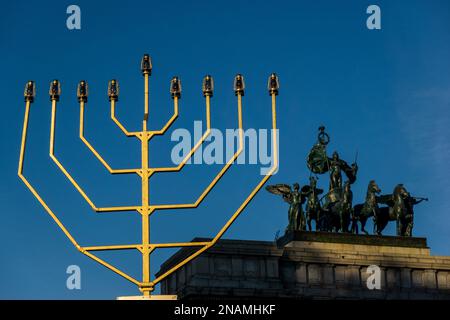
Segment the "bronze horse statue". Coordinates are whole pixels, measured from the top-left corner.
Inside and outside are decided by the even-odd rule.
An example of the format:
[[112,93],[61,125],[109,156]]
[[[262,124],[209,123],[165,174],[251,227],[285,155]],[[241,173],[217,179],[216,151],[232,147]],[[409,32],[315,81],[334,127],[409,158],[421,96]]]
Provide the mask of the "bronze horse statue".
[[[369,184],[365,203],[361,204],[355,205],[353,212],[352,222],[352,232],[358,233],[358,229],[357,222],[359,221],[361,225],[361,231],[368,234],[364,228],[368,218],[372,216],[374,220],[374,234],[381,235],[384,229],[390,221],[395,221],[397,225],[397,236],[412,236],[412,232],[414,215],[413,206],[423,201],[428,201],[428,198],[420,198],[412,197],[406,189],[403,184],[398,184],[394,189],[392,194],[377,196],[381,191],[373,179]],[[378,204],[384,204],[388,206],[379,207]]]
[[346,181],[342,189],[334,189],[330,198],[330,193],[326,194],[327,201],[320,211],[320,218],[319,225],[322,231],[335,232],[343,232],[348,233],[353,209],[352,204],[353,194],[351,190],[351,181]]
[[354,206],[353,211],[351,232],[358,234],[358,226],[357,222],[359,221],[361,225],[361,231],[368,235],[368,233],[365,229],[366,222],[369,217],[374,217],[374,233],[379,234],[378,221],[378,217],[380,214],[380,208],[379,208],[376,195],[380,193],[381,190],[373,179],[369,183],[367,190],[365,202],[362,204],[358,204]]
[[396,221],[397,236],[412,236],[413,223],[414,219],[414,213],[413,206],[425,200],[428,201],[428,198],[420,198],[412,197],[403,184],[398,184],[394,189],[392,195],[388,195],[377,197],[377,202],[387,204],[388,208],[382,208],[378,221],[378,228],[380,235],[381,232],[389,221]]
[[381,233],[390,221],[395,221],[397,225],[397,235],[402,235],[405,233],[400,230],[404,228],[403,226],[405,219],[404,217],[407,215],[405,203],[406,199],[409,195],[405,188],[402,184],[398,184],[394,189],[392,194],[386,195],[376,196],[377,203],[384,204],[388,206],[379,208],[379,212],[376,220],[374,220],[374,233],[381,235]]

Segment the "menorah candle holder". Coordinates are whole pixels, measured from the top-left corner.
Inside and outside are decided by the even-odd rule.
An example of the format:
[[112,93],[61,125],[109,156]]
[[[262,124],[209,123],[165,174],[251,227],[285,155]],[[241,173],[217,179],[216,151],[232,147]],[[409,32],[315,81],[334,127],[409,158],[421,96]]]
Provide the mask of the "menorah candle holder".
[[[200,139],[178,165],[170,167],[149,167],[149,142],[153,137],[164,134],[175,121],[179,113],[178,103],[181,98],[181,80],[177,77],[173,77],[170,83],[170,93],[173,100],[173,114],[163,127],[159,130],[148,130],[147,125],[149,110],[149,80],[152,70],[151,57],[146,53],[141,60],[141,69],[144,80],[144,114],[141,131],[129,132],[116,117],[115,110],[119,95],[119,82],[114,79],[108,82],[108,94],[112,120],[127,137],[134,137],[140,141],[141,149],[141,167],[130,169],[113,169],[88,141],[84,134],[84,116],[85,106],[88,101],[88,83],[83,80],[78,83],[77,94],[80,110],[80,119],[79,134],[80,138],[87,147],[111,174],[135,174],[140,177],[142,186],[141,191],[141,204],[130,206],[100,207],[96,205],[58,159],[55,153],[55,128],[57,105],[61,92],[61,86],[59,80],[51,81],[49,93],[51,104],[50,146],[49,151],[50,157],[57,166],[91,207],[95,212],[137,211],[142,217],[142,243],[130,244],[95,246],[83,246],[78,243],[50,207],[24,175],[23,171],[30,107],[34,101],[36,92],[34,81],[27,82],[24,93],[25,101],[25,111],[18,169],[18,175],[74,246],[82,253],[136,285],[143,294],[136,298],[147,299],[176,299],[176,296],[164,296],[152,294],[156,285],[165,278],[215,244],[242,212],[260,189],[277,170],[278,164],[277,130],[276,125],[276,96],[278,95],[279,83],[276,74],[269,75],[268,90],[272,100],[272,126],[273,162],[272,166],[219,231],[210,241],[198,242],[151,243],[150,238],[150,216],[157,210],[197,208],[234,162],[243,150],[242,98],[244,94],[245,87],[243,75],[237,74],[234,80],[234,91],[237,98],[239,141],[239,147],[232,157],[225,164],[206,188],[194,202],[182,204],[153,204],[149,198],[149,182],[152,175],[159,172],[177,172],[181,170],[209,135],[211,130],[210,111],[210,101],[213,96],[214,86],[213,78],[209,75],[203,77],[202,90],[206,106],[206,130]],[[94,252],[108,250],[138,250],[142,256],[142,281],[137,280],[94,254]],[[156,248],[198,247],[199,249],[170,269],[152,280],[150,272],[150,256]]]

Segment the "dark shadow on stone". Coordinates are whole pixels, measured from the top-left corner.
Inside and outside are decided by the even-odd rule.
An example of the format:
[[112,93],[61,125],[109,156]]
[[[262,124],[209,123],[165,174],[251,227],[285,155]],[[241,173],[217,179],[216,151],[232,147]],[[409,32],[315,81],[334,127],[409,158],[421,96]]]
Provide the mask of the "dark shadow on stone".
[[[296,232],[282,237],[275,242],[242,240],[221,240],[214,246],[161,282],[161,294],[177,294],[181,300],[241,300],[262,299],[288,299],[381,300],[450,299],[450,257],[431,256],[425,238],[388,237],[316,232]],[[162,264],[158,276],[193,253],[196,249],[182,248]],[[381,290],[367,288],[367,278],[372,274],[366,273],[369,265],[379,266]],[[210,239],[196,238],[192,241],[209,241]]]

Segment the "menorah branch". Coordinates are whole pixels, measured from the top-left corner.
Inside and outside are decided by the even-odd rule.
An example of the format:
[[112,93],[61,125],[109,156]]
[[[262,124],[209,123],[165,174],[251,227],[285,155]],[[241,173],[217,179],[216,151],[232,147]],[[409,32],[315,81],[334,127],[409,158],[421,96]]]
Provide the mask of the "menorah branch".
[[18,170],[18,175],[20,178],[42,206],[66,236],[75,247],[80,248],[78,244],[63,224],[57,217],[50,208],[37,191],[23,174],[24,159],[25,155],[28,126],[30,107],[31,101],[26,101],[26,105],[23,126],[21,145]]
[[50,142],[49,155],[53,161],[73,185],[80,194],[86,201],[91,207],[94,211],[99,212],[129,211],[135,211],[140,208],[137,206],[131,206],[109,207],[97,207],[91,199],[69,173],[61,163],[58,159],[55,154],[55,129],[56,115],[57,99],[52,97],[51,125],[50,132]]
[[166,123],[162,129],[154,131],[150,131],[150,139],[152,136],[159,135],[163,135],[170,127],[175,121],[178,117],[179,113],[178,102],[179,98],[178,97],[174,97],[173,102],[174,104],[174,108],[173,113],[171,117]]
[[232,157],[228,160],[226,164],[201,194],[194,203],[184,204],[173,204],[155,205],[151,206],[152,212],[156,210],[178,209],[197,208],[200,204],[221,178],[228,170],[243,151],[243,132],[242,109],[242,93],[237,93],[238,101],[238,122],[239,142],[239,146],[237,150]]
[[127,137],[134,137],[138,136],[138,133],[136,132],[129,132],[125,127],[117,118],[115,114],[115,101],[113,100],[111,100],[110,104],[111,114],[111,118],[113,121],[121,130]]
[[84,107],[85,103],[84,101],[80,101],[80,138],[83,142],[94,155],[103,165],[111,174],[122,174],[135,173],[137,174],[139,170],[137,169],[113,169],[108,163],[97,151],[92,145],[86,138],[84,134]]
[[[142,252],[145,247],[141,244],[131,244],[129,245],[114,245],[92,246],[87,246],[81,247],[81,250],[88,251],[98,251],[121,250],[137,250]],[[158,248],[168,248],[183,247],[187,247],[204,246],[209,244],[209,242],[176,242],[174,243],[156,243],[148,244],[146,248],[147,250],[152,251]]]
[[80,101],[80,118],[79,137],[88,148],[103,165],[111,174],[124,174],[135,173],[137,174],[139,170],[137,169],[113,169],[108,163],[96,150],[86,138],[84,134],[84,117],[85,103],[84,101]]
[[127,250],[134,249],[139,250],[141,246],[141,244],[134,244],[130,245],[114,245],[96,246],[92,246],[82,247],[83,250],[90,251],[98,251],[117,250]]
[[209,243],[197,251],[193,254],[174,266],[170,269],[164,273],[160,275],[151,282],[152,286],[155,286],[165,278],[171,274],[175,271],[194,259],[212,246],[214,244]]
[[151,284],[155,285],[171,274],[175,271],[195,258],[212,246],[217,243],[217,242],[228,229],[258,192],[263,186],[278,169],[278,153],[276,115],[276,95],[278,94],[278,90],[272,90],[270,92],[272,100],[272,128],[273,132],[272,137],[272,143],[274,151],[274,161],[272,166],[266,175],[260,181],[248,196],[242,203],[234,213],[225,225],[213,239],[213,240],[189,257],[174,266],[170,269],[153,280]]
[[272,102],[272,143],[274,152],[273,153],[273,164],[269,171],[253,190],[231,217],[231,218],[214,238],[213,243],[216,243],[220,238],[228,229],[238,216],[245,208],[263,186],[278,169],[278,144],[276,118],[276,95],[279,93],[277,92],[271,92]]
[[171,167],[166,167],[150,168],[149,170],[151,175],[157,172],[177,172],[181,170],[191,158],[193,155],[204,142],[209,135],[211,131],[210,110],[210,97],[206,96],[205,100],[206,108],[206,130],[200,139],[177,166]]
[[82,251],[82,253],[109,269],[114,272],[131,282],[140,287],[142,283],[125,273],[119,269],[115,267],[91,253],[87,251]]

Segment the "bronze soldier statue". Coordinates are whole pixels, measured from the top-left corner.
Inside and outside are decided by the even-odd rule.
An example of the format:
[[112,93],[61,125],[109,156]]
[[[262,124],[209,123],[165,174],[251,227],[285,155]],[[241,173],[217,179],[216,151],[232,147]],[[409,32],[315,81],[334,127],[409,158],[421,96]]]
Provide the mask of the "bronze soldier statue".
[[330,175],[329,190],[330,192],[334,190],[338,192],[342,191],[342,182],[341,165],[341,161],[337,152],[335,151],[332,156],[331,160],[330,161],[330,169],[329,167]]
[[423,201],[429,201],[425,198],[412,197],[403,184],[398,184],[394,189],[393,194],[389,197],[393,200],[384,202],[390,207],[391,216],[397,221],[397,235],[402,236],[411,237],[414,221],[414,205],[421,203]]
[[414,205],[416,205],[422,202],[423,201],[428,201],[428,198],[426,198],[412,197],[408,191],[408,195],[405,201],[406,211],[406,215],[403,220],[402,223],[404,225],[404,229],[400,231],[402,236],[412,237],[412,231],[414,223]]
[[302,187],[302,191],[307,198],[306,207],[306,219],[309,232],[312,231],[311,220],[316,220],[316,231],[319,230],[318,223],[320,219],[321,208],[318,196],[324,191],[321,189],[317,188],[317,180],[313,175],[310,179],[310,185]]
[[344,185],[344,186],[341,203],[340,214],[340,219],[341,231],[344,232],[348,233],[349,232],[348,228],[350,223],[351,218],[349,217],[353,216],[353,209],[352,205],[353,199],[353,193],[351,189],[351,185],[349,181],[346,181]]

